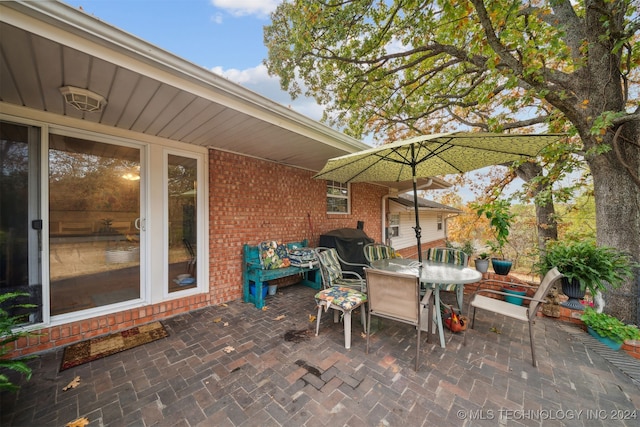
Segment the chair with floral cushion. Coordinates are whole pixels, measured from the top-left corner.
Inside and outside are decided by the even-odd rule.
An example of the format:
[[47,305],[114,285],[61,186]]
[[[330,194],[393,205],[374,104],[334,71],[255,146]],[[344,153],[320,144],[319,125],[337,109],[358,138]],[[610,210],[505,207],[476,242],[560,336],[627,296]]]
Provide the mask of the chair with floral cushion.
[[361,292],[351,288],[338,286],[326,288],[320,291],[314,296],[318,306],[318,310],[316,324],[316,336],[318,336],[322,312],[330,309],[334,309],[334,323],[338,323],[339,319],[339,312],[343,313],[344,330],[345,338],[345,348],[350,350],[351,342],[351,315],[352,311],[361,306],[363,328],[366,333],[366,323],[364,305],[367,301],[367,295]]
[[384,259],[390,259],[401,258],[403,257],[399,254],[390,246],[379,243],[369,243],[371,244],[366,244],[363,248],[365,258],[368,263],[379,260]]
[[367,265],[351,263],[344,260],[339,256],[335,248],[316,247],[315,252],[319,263],[323,286],[326,288],[336,286],[346,287],[358,290],[366,294],[366,281],[358,272],[343,269],[343,266],[364,268],[368,267]]
[[346,262],[338,256],[336,249],[319,247],[315,249],[321,273],[323,288],[315,296],[318,307],[318,311],[316,323],[316,336],[318,335],[322,312],[334,309],[334,324],[339,322],[339,312],[343,313],[345,340],[345,348],[349,349],[351,344],[351,312],[361,306],[361,322],[366,333],[366,321],[365,304],[367,300],[366,289],[366,282],[358,273],[342,269],[341,262],[346,265],[362,266],[360,265]]

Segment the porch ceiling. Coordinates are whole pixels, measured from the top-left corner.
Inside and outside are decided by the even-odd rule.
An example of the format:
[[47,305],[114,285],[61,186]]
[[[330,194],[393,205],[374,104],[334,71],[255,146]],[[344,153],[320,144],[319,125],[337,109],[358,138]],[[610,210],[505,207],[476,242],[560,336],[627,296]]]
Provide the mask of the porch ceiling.
[[[349,137],[225,79],[113,27],[79,10],[58,2],[1,2],[0,10],[0,112],[11,111],[11,106],[44,112],[185,143],[229,151],[316,171],[323,167],[327,159],[368,148],[366,144]],[[90,90],[105,97],[108,105],[100,112],[84,113],[66,104],[58,88],[68,85]]]

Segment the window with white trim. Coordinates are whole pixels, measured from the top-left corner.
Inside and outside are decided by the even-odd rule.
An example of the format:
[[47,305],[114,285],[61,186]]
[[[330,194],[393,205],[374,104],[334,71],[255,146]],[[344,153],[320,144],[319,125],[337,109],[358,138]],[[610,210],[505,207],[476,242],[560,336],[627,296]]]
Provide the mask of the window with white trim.
[[391,238],[399,236],[400,220],[400,215],[399,213],[389,214],[389,221],[388,238]]
[[337,181],[327,181],[327,213],[337,213],[346,214],[350,212],[350,188],[349,184],[336,182]]
[[437,230],[440,231],[443,229],[443,215],[441,214],[437,214],[437,220],[436,222],[437,226]]

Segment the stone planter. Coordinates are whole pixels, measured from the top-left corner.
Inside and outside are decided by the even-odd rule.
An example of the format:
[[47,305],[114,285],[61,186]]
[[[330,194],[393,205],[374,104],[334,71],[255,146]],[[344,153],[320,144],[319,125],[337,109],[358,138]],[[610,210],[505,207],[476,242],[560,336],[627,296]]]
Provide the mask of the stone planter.
[[489,263],[489,259],[475,259],[475,264],[476,270],[482,273],[486,273],[488,271]]
[[564,277],[561,279],[562,283],[562,292],[570,299],[560,305],[575,310],[583,310],[584,306],[580,303],[580,299],[584,298],[585,294],[585,290],[580,288],[580,283],[577,279],[573,279],[570,281]]

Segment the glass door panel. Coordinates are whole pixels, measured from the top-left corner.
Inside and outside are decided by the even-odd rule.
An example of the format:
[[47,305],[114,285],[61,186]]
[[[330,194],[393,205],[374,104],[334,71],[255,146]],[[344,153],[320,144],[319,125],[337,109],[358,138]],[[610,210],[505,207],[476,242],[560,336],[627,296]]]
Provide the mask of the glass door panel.
[[[25,316],[21,319],[25,324],[42,322],[42,297],[40,232],[41,234],[39,178],[38,170],[39,158],[39,129],[26,126],[1,122],[0,127],[0,294],[18,292],[30,294],[4,302],[2,309],[8,310],[11,316]],[[31,304],[35,307],[23,308],[10,307],[19,304]]]
[[51,314],[56,315],[118,303],[140,298],[140,175],[141,151],[137,148],[92,141],[67,136],[51,135],[49,146],[49,190]]
[[196,267],[197,231],[197,159],[168,154],[168,226],[169,246],[168,250],[169,292],[172,292],[197,287]]

